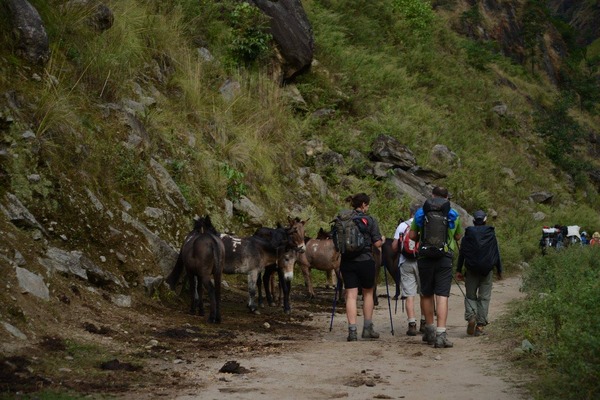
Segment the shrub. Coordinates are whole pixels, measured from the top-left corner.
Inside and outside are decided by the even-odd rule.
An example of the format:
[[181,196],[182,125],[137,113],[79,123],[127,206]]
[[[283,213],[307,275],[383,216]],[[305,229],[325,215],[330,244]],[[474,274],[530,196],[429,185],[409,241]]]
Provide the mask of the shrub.
[[525,356],[532,362],[542,362],[548,374],[548,379],[540,378],[534,385],[541,398],[584,399],[598,398],[600,394],[600,337],[597,333],[600,329],[600,319],[595,317],[600,311],[600,248],[583,247],[576,245],[557,252],[550,252],[547,256],[537,258],[526,272],[523,287],[528,296],[513,318],[513,322],[536,348],[534,354]]

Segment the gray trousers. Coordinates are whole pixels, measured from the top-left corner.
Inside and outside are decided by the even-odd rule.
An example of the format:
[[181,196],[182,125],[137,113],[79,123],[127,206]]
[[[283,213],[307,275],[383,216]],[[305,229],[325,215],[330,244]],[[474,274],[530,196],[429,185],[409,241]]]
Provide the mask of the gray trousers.
[[484,325],[488,325],[488,311],[492,293],[493,271],[492,271],[487,275],[483,276],[479,274],[471,272],[468,269],[465,273],[465,286],[466,290],[465,307],[465,320],[469,321],[474,314],[478,324]]

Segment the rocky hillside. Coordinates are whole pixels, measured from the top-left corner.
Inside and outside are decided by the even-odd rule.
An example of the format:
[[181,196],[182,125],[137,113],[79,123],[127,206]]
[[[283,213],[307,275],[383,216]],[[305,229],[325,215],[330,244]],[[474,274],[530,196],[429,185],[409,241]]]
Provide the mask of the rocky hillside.
[[[4,289],[0,294],[0,320],[9,333],[5,346],[34,338],[41,325],[62,322],[56,309],[75,294],[93,303],[135,309],[140,298],[154,294],[174,264],[179,247],[195,216],[209,214],[220,230],[250,235],[258,226],[273,226],[291,216],[308,220],[307,232],[312,235],[327,224],[348,194],[364,191],[373,196],[372,211],[389,237],[412,201],[425,199],[434,184],[448,186],[466,225],[475,209],[484,208],[498,227],[509,271],[537,255],[537,238],[541,225],[576,224],[588,230],[600,230],[600,177],[599,150],[598,61],[588,60],[583,72],[572,65],[572,49],[546,13],[553,12],[576,32],[579,45],[589,45],[597,38],[598,2],[549,1],[546,9],[540,2],[516,0],[434,1],[432,9],[417,0],[375,1],[219,1],[39,1],[11,0],[4,2],[0,25],[0,261]],[[540,16],[539,24],[529,24],[528,15]]]

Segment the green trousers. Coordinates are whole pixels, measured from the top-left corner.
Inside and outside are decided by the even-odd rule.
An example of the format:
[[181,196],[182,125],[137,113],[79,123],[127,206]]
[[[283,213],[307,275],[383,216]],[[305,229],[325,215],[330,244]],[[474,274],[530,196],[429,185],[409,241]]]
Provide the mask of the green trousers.
[[488,325],[488,314],[492,291],[493,279],[493,271],[484,276],[467,270],[465,274],[465,286],[466,290],[465,307],[465,320],[469,321],[474,314],[478,324],[484,325]]

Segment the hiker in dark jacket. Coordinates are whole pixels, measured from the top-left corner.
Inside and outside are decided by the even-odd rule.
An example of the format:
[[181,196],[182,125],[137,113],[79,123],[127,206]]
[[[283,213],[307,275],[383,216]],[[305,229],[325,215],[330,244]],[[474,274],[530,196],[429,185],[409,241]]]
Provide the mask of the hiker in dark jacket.
[[[464,280],[466,289],[465,306],[465,320],[468,321],[467,334],[478,336],[484,334],[483,327],[489,323],[487,319],[492,290],[493,270],[496,266],[498,280],[502,279],[502,265],[494,227],[486,225],[487,215],[481,210],[474,212],[474,226],[466,228],[461,244],[457,266],[457,280]],[[465,276],[462,275],[463,263],[466,268]]]

